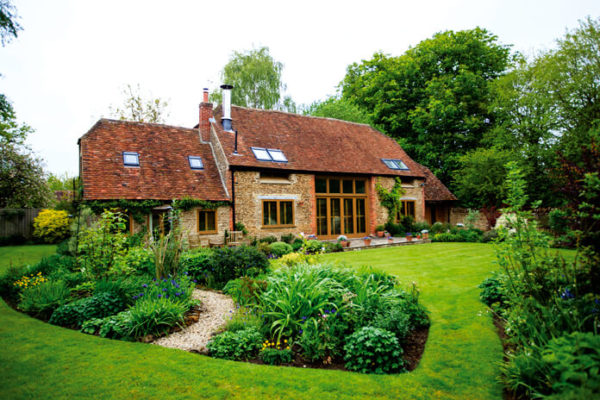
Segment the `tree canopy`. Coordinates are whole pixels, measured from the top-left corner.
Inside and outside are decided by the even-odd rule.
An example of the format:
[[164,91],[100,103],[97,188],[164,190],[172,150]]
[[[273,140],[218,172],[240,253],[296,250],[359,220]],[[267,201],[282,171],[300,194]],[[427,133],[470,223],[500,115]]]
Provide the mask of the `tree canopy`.
[[[238,52],[236,50],[221,72],[221,81],[234,86],[231,96],[232,104],[247,107],[265,109],[275,109],[296,112],[296,106],[290,97],[285,95],[286,86],[281,79],[283,64],[274,60],[269,51],[269,47],[260,47],[260,48]],[[211,95],[211,99],[218,102],[222,100],[221,90],[216,90]]]
[[308,106],[303,110],[303,114],[320,117],[333,118],[353,122],[368,124],[370,123],[370,119],[367,113],[356,105],[345,99],[336,96],[332,96],[323,101],[317,101]]
[[375,125],[389,135],[398,139],[405,150],[418,162],[427,166],[443,181],[451,184],[451,174],[459,165],[459,157],[480,145],[485,133],[491,128],[493,121],[489,108],[490,94],[490,83],[504,72],[509,64],[509,48],[498,43],[498,37],[483,29],[477,28],[472,30],[441,32],[411,48],[404,55],[393,57],[377,52],[372,59],[350,65],[341,86],[343,98],[366,110]]
[[139,84],[135,86],[129,84],[122,90],[123,98],[123,104],[120,106],[109,106],[111,116],[123,120],[154,123],[164,123],[169,114],[167,110],[168,103],[160,98],[153,98],[153,95],[146,99],[142,96]]
[[16,10],[9,0],[0,0],[0,43],[4,46],[13,39],[17,37],[18,33],[22,28],[17,21],[17,17]]

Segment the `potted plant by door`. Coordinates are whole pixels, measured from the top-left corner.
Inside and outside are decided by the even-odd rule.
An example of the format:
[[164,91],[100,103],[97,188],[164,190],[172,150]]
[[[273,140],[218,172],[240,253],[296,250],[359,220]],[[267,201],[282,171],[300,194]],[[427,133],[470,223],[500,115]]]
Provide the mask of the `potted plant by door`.
[[411,240],[412,242],[412,233],[410,232],[406,232],[406,240],[410,242]]
[[342,246],[343,247],[349,247],[350,243],[348,239],[345,235],[340,235],[337,239],[337,240]]
[[421,231],[422,235],[423,235],[423,239],[428,239],[429,237],[429,235],[428,230],[425,229]]
[[394,243],[394,239],[393,236],[388,236],[388,244],[392,244]]
[[363,238],[363,239],[365,246],[370,246],[371,244],[371,240],[372,240],[370,236],[366,236],[364,237]]
[[383,225],[379,225],[375,228],[377,236],[378,237],[383,237],[385,232],[385,226]]

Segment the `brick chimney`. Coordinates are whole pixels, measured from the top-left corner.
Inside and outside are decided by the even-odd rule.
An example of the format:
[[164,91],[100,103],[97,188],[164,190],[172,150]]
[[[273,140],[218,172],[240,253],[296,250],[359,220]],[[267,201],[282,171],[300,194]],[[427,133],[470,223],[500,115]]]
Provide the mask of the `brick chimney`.
[[209,95],[208,88],[203,88],[203,100],[199,107],[199,130],[201,141],[205,142],[209,142],[210,138],[210,124],[209,119],[213,117],[213,106],[211,102],[209,102]]

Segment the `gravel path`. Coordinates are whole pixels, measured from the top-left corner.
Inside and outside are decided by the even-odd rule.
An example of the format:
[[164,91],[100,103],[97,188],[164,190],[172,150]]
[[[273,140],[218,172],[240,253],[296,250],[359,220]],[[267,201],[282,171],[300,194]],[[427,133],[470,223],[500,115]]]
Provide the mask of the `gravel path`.
[[230,297],[220,293],[204,290],[194,289],[192,297],[202,301],[203,312],[199,316],[198,322],[190,325],[181,331],[172,334],[158,339],[152,343],[162,346],[172,348],[176,348],[187,351],[197,351],[202,353],[206,352],[206,345],[214,332],[227,321],[230,314],[234,309],[234,303]]

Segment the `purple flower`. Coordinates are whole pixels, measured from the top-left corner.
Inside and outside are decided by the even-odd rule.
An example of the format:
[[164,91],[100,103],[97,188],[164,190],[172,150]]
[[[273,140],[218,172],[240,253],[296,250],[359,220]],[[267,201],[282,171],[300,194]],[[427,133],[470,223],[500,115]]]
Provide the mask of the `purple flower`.
[[165,294],[165,298],[169,298],[169,295],[167,294]]
[[142,286],[143,288],[147,288],[149,286],[147,284],[143,284]]
[[159,286],[159,283],[158,282],[154,285]]
[[145,294],[143,293],[141,293],[137,296],[140,297],[141,297]]
[[301,328],[299,331],[299,334],[302,334],[303,332],[303,331]]
[[561,295],[561,297],[563,300],[575,298],[576,297],[572,294],[568,288],[566,288]]
[[161,298],[163,296],[160,294],[158,294],[158,298]]
[[153,278],[153,280],[155,283],[157,279],[155,278]]
[[164,288],[162,289],[164,293],[165,292],[167,291],[167,288]]
[[187,277],[188,273],[187,270],[186,272],[185,270],[184,275],[186,275]]
[[195,283],[197,283],[197,280],[195,279],[192,281]]
[[139,296],[133,296],[133,298],[135,301],[138,297]]
[[180,296],[180,293],[179,292],[175,292],[175,296],[178,296],[176,297]]

